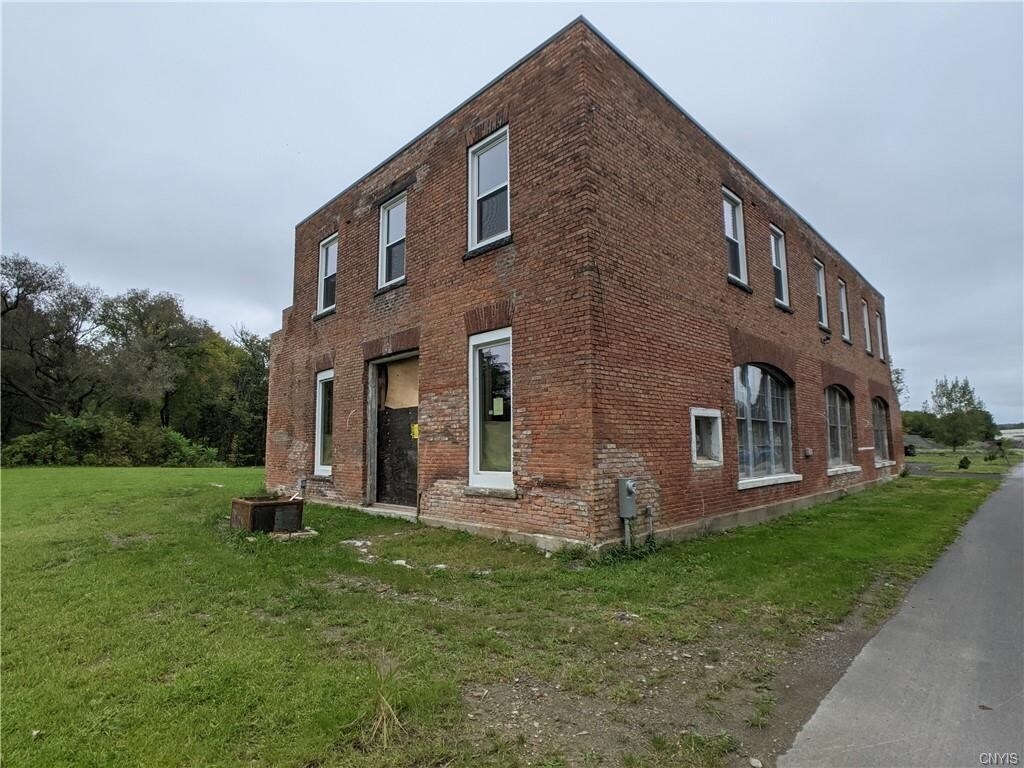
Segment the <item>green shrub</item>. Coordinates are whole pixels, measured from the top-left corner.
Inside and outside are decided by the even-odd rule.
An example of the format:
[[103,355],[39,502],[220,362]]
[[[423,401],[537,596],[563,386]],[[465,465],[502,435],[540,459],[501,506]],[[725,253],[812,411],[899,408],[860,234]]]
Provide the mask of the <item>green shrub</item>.
[[176,431],[152,425],[136,425],[121,417],[86,414],[78,417],[50,415],[40,431],[15,438],[3,450],[0,460],[6,466],[44,465],[83,466],[213,466],[218,464],[216,450],[193,442]]

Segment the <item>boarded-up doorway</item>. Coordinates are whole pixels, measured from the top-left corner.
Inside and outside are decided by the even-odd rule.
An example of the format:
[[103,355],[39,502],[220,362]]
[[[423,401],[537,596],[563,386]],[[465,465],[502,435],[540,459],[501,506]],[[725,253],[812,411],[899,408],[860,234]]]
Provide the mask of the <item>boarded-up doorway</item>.
[[418,357],[406,357],[401,359],[378,362],[370,367],[375,374],[375,435],[375,502],[415,507],[417,499],[417,476],[419,427],[418,422]]

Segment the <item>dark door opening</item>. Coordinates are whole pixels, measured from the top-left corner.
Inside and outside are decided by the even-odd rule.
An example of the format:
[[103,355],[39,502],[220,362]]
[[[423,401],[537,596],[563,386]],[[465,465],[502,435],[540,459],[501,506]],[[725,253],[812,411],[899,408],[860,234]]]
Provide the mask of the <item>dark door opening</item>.
[[418,432],[418,356],[377,364],[377,411],[376,502],[415,507],[417,498]]

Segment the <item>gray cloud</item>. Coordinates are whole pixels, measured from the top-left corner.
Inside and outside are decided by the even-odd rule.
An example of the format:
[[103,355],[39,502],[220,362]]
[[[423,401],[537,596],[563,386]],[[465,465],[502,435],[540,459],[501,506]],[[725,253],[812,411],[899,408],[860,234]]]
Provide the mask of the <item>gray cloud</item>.
[[305,216],[581,11],[680,103],[822,232],[886,295],[891,352],[907,370],[915,407],[940,375],[968,375],[999,421],[1024,419],[1024,317],[1022,309],[1024,83],[1022,79],[1022,7],[1018,4],[631,5],[557,6],[385,5],[3,5],[3,250],[67,264],[74,278],[114,292],[141,285],[181,293],[190,312],[208,318],[225,333],[238,324],[269,333],[291,300],[293,226]]

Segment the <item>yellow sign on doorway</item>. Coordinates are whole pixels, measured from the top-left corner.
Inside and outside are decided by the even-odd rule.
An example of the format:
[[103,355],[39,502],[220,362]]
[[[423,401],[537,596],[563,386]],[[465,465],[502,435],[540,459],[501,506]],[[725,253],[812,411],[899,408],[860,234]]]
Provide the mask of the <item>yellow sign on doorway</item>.
[[419,439],[420,433],[419,427],[418,423],[413,423],[410,430],[412,439],[417,440]]

